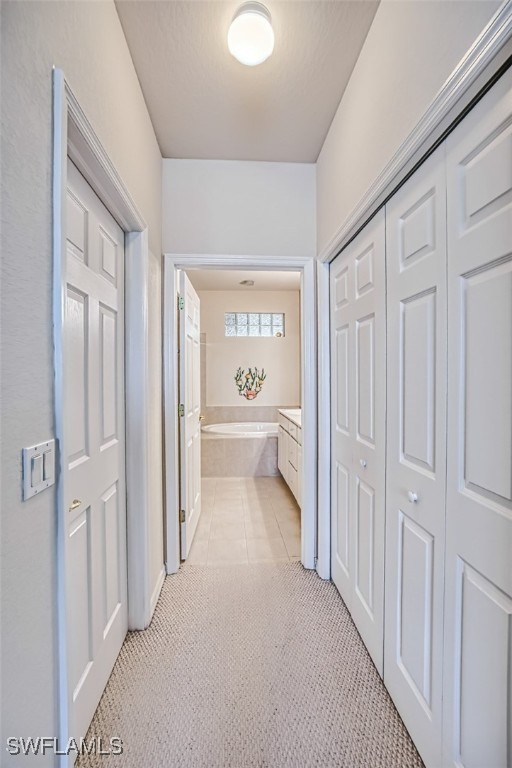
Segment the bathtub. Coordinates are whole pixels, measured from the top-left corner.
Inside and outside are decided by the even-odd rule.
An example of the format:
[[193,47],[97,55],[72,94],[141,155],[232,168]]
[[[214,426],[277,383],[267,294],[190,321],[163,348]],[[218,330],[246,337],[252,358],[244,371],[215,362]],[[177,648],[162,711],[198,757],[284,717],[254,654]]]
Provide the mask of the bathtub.
[[225,423],[213,424],[202,427],[202,432],[212,435],[235,437],[277,437],[278,433],[278,423],[268,422],[250,422],[248,423]]
[[234,477],[275,476],[279,474],[277,462],[278,423],[264,422],[238,422],[234,423],[218,423],[202,427],[201,444],[202,477]]

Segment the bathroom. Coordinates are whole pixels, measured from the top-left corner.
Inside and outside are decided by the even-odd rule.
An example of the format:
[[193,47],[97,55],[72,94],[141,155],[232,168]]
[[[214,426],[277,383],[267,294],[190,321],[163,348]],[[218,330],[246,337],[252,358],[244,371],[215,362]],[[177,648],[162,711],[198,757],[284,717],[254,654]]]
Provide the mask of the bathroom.
[[[197,294],[200,307],[200,374],[201,512],[186,559],[188,565],[296,560],[300,557],[300,484],[299,480],[301,417],[301,272],[292,271],[191,270],[185,272]],[[295,446],[288,457],[288,441]],[[288,433],[294,430],[293,440]]]

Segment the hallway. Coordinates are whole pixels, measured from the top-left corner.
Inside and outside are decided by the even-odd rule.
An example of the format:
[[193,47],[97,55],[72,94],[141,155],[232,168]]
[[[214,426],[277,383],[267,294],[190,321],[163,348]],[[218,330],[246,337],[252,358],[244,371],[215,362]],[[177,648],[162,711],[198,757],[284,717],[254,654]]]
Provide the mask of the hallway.
[[[108,758],[110,768],[311,768],[421,768],[422,763],[388,695],[333,584],[304,569],[299,562],[266,562],[258,563],[183,567],[179,573],[166,579],[151,626],[145,633],[129,632],[87,736],[101,737],[104,743],[116,735],[122,739],[124,754]],[[77,768],[99,768],[102,757],[83,756],[76,763]]]

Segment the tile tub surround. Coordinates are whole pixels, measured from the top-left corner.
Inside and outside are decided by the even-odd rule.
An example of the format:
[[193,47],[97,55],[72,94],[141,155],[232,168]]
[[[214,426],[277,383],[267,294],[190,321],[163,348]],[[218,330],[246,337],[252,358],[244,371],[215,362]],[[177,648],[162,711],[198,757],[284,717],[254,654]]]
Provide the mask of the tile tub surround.
[[221,423],[248,422],[278,422],[278,410],[285,408],[297,408],[297,406],[261,406],[249,404],[243,404],[239,406],[207,406],[203,412],[205,416],[204,424]]
[[212,435],[205,433],[201,433],[201,473],[203,477],[245,477],[278,476],[277,455],[277,437],[239,437]]
[[283,561],[300,560],[300,510],[289,490],[280,477],[224,477],[220,478],[204,478],[202,482],[202,511],[190,553],[184,566]]

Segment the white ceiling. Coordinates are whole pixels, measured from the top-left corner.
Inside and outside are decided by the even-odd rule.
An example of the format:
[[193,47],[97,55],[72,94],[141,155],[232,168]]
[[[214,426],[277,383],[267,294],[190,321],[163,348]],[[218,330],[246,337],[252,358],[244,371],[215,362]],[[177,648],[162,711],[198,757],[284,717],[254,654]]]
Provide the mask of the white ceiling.
[[116,0],[117,8],[163,156],[170,158],[315,162],[376,11],[379,0],[263,0],[271,13],[275,36],[275,53],[264,63],[256,67],[246,67],[235,60],[228,51],[226,39],[230,20],[243,0]]
[[[237,291],[269,291],[300,290],[300,272],[280,271],[264,271],[201,269],[190,269],[185,272],[196,290]],[[241,280],[254,280],[254,287],[240,285]]]

